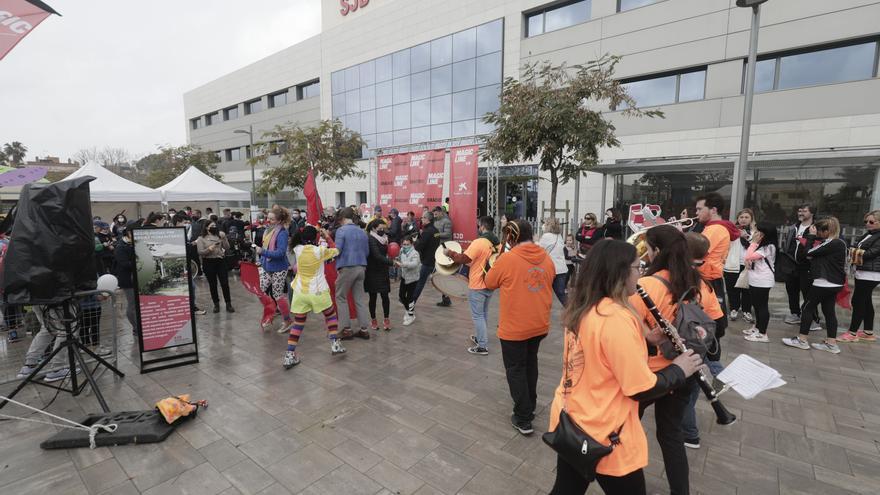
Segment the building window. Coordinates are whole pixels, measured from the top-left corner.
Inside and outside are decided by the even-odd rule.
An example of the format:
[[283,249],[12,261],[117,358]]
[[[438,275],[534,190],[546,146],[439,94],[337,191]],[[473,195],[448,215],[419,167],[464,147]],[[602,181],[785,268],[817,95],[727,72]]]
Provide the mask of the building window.
[[241,148],[233,148],[229,149],[226,149],[225,152],[226,157],[226,161],[236,161],[241,160]]
[[233,106],[223,110],[224,120],[227,121],[239,118],[239,113],[238,106]]
[[205,115],[205,124],[206,126],[210,126],[214,124],[215,123],[219,122],[219,113],[217,112],[213,112],[215,113]]
[[263,108],[261,99],[257,99],[245,103],[245,115],[248,115],[260,112]]
[[576,25],[590,20],[591,14],[591,0],[581,0],[577,1],[554,5],[550,7],[526,13],[526,37],[530,37]]
[[357,199],[357,203],[358,205],[367,203],[367,192],[365,191],[358,191],[357,193],[356,191]]
[[[756,92],[762,92],[871,79],[877,75],[878,40],[841,46],[827,47],[785,54],[760,57],[756,65]],[[747,60],[744,64],[744,81],[747,67]]]
[[320,96],[320,82],[317,80],[311,82],[305,83],[297,86],[297,99],[300,100],[316,97]]
[[[691,101],[704,100],[705,93],[706,67],[695,70],[641,79],[627,81],[622,83],[627,92],[636,102],[639,107],[647,107]],[[621,105],[621,109],[626,107]]]
[[335,193],[336,205],[341,206],[346,206],[346,193],[344,192],[337,192]]
[[[284,91],[276,93],[269,95],[269,108],[274,108],[286,105],[287,101],[288,91],[284,89]],[[252,111],[251,113],[256,113]]]
[[618,0],[618,7],[617,11],[622,12],[633,9],[656,3],[663,0]]
[[191,119],[191,128],[194,130],[202,128],[204,124],[200,116],[199,118],[197,118]]

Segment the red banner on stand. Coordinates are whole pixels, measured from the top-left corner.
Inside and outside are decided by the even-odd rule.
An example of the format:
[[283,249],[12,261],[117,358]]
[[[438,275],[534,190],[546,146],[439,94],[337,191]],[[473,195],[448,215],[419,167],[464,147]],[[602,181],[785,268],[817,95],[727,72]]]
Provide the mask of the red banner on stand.
[[434,207],[443,203],[442,197],[444,180],[445,149],[410,153],[410,173],[408,211],[418,212],[424,206]]
[[[409,154],[404,153],[393,155],[394,159],[392,164],[394,177],[393,180],[393,207],[399,210],[405,210],[409,202],[409,168],[410,164],[409,159]],[[388,211],[383,208],[383,214],[387,215]]]
[[387,211],[392,207],[394,188],[394,169],[393,165],[394,159],[394,155],[386,155],[384,156],[379,156],[377,160],[378,165],[377,178],[377,204],[382,207],[383,211]]
[[468,243],[476,238],[477,234],[476,224],[477,214],[478,156],[479,146],[464,146],[451,149],[450,173],[449,212],[453,227],[453,240],[463,243]]

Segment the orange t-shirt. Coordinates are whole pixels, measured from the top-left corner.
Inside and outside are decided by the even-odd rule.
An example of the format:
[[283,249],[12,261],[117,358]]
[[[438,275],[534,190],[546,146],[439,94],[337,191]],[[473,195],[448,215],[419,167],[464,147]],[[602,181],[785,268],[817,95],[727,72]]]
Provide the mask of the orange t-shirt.
[[723,267],[729,250],[730,242],[730,231],[722,225],[714,224],[705,227],[702,233],[709,241],[710,245],[708,253],[704,259],[704,263],[699,268],[701,275],[707,280],[713,280],[722,278],[723,274]]
[[494,252],[495,248],[489,240],[484,238],[478,238],[471,242],[469,246],[463,254],[471,259],[469,274],[469,288],[475,290],[486,289],[484,269],[489,258]]
[[552,285],[555,274],[554,264],[544,249],[533,243],[523,243],[502,254],[484,278],[487,289],[500,289],[500,301],[498,335],[502,340],[520,341],[541,335],[546,335],[549,331],[553,293]]
[[[674,320],[677,301],[673,300],[672,295],[663,283],[652,276],[640,278],[638,283],[648,294],[653,301],[663,317],[671,324]],[[724,315],[715,295],[707,284],[703,281],[700,292],[700,303],[705,313],[712,319],[718,319]],[[630,304],[635,308],[638,315],[644,322],[646,326],[650,328],[658,325],[656,321],[639,295],[635,294],[630,297]],[[652,371],[658,371],[670,365],[672,362],[659,353],[648,358],[648,365]],[[669,281],[669,273],[666,269],[654,274]]]
[[647,350],[638,318],[633,312],[606,297],[581,319],[577,337],[571,332],[565,331],[563,365],[572,384],[564,399],[566,372],[556,390],[550,414],[550,431],[555,430],[565,398],[565,409],[574,422],[598,441],[606,445],[610,443],[608,436],[623,426],[620,435],[620,444],[609,454],[598,462],[597,473],[612,476],[622,476],[648,465],[647,439],[638,415],[638,402],[629,397],[655,387],[657,377],[647,366]]

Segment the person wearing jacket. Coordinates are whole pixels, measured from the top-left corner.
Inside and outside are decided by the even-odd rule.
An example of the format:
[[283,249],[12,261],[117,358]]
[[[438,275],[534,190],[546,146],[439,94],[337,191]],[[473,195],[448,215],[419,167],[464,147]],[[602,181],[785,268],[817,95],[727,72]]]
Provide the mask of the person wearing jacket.
[[497,330],[510,393],[514,404],[511,424],[521,434],[528,435],[534,432],[532,425],[537,397],[536,389],[538,376],[538,352],[540,344],[549,331],[555,269],[553,262],[544,250],[533,242],[533,232],[530,223],[520,219],[508,223],[503,233],[505,241],[511,246],[511,250],[500,255],[485,277],[486,288],[490,290],[500,289],[500,301],[499,320]]
[[393,265],[393,260],[387,256],[389,238],[386,233],[387,225],[383,219],[377,218],[370,221],[367,227],[369,250],[364,282],[364,289],[369,296],[369,308],[371,320],[371,330],[378,330],[378,325],[376,313],[377,296],[381,296],[383,313],[383,328],[386,332],[391,330],[390,321],[390,286],[389,267]]
[[580,246],[580,253],[586,254],[591,247],[597,242],[602,239],[601,231],[600,231],[595,214],[591,213],[587,213],[584,217],[583,221],[575,237]]
[[[437,231],[435,235],[440,241],[440,243],[447,241],[452,240],[452,222],[448,215],[448,212],[441,207],[439,205],[433,209],[434,225]],[[441,296],[441,301],[437,303],[438,306],[445,307],[451,306],[451,299],[443,293]]]
[[133,240],[131,226],[128,226],[122,233],[121,239],[114,251],[114,262],[115,270],[114,274],[118,281],[118,286],[123,292],[125,296],[127,304],[126,311],[126,317],[132,328],[132,335],[138,336],[138,331],[136,313],[136,305],[134,289],[134,249],[132,244]]
[[[815,208],[809,204],[804,204],[799,207],[797,212],[798,224],[791,227],[784,237],[780,256],[786,256],[795,266],[794,272],[785,282],[789,305],[790,314],[784,318],[784,324],[799,325],[801,318],[801,296],[805,303],[813,280],[809,270],[810,264],[808,260],[797,255],[797,251],[804,246],[806,234],[814,222]],[[818,313],[815,321],[811,326],[811,330],[821,330],[818,320]]]
[[610,208],[605,211],[605,222],[603,226],[603,232],[602,234],[603,238],[607,238],[619,240],[623,240],[623,228],[621,216],[618,210],[614,208]]
[[555,269],[555,277],[553,281],[553,290],[560,303],[565,306],[567,300],[566,287],[566,282],[568,270],[565,257],[565,241],[561,234],[561,228],[558,219],[554,218],[548,218],[542,226],[543,232],[542,236],[539,238],[538,245],[546,251],[553,262]]
[[[781,339],[785,345],[806,350],[812,348],[836,354],[840,354],[840,349],[836,342],[837,322],[835,310],[836,296],[846,282],[846,270],[847,247],[846,242],[839,238],[840,228],[839,221],[834,217],[827,217],[819,220],[809,228],[805,237],[807,245],[802,249],[798,249],[798,258],[809,260],[810,273],[813,278],[812,285],[802,309],[799,336]],[[823,342],[810,344],[807,339],[814,314],[820,305],[825,316],[827,337]]]
[[467,348],[468,353],[480,355],[488,355],[488,310],[493,291],[487,288],[485,280],[486,274],[489,269],[489,261],[492,255],[498,252],[500,246],[500,242],[494,232],[494,219],[488,215],[479,218],[479,237],[473,241],[463,253],[456,253],[448,249],[443,253],[450,257],[457,263],[469,266],[468,279],[468,298],[475,332],[469,339],[474,345]]
[[285,208],[276,205],[268,214],[268,227],[262,237],[262,245],[256,247],[256,252],[260,260],[259,272],[261,289],[260,300],[263,306],[263,315],[261,321],[261,327],[264,331],[271,325],[274,319],[276,306],[283,318],[284,324],[278,333],[288,333],[292,321],[288,302],[284,289],[289,263],[287,255],[289,239],[289,232],[285,225],[289,222],[290,214]]
[[[639,418],[639,403],[663,398],[686,383],[686,379],[694,374],[701,363],[700,357],[689,350],[661,369],[654,371],[649,368],[646,341],[657,347],[666,337],[659,331],[647,332],[628,299],[636,293],[640,264],[635,247],[622,241],[610,240],[596,245],[584,261],[585,268],[592,276],[579,276],[563,317],[564,339],[562,378],[555,392],[551,407],[549,431],[556,430],[563,408],[577,426],[604,445],[609,445],[611,435],[616,432],[620,442],[610,454],[600,459],[596,469],[596,480],[606,494],[641,495],[647,493],[643,469],[648,463],[648,447],[646,435]],[[561,456],[557,456],[556,480],[550,493],[557,495],[584,494],[590,483]]]
[[770,317],[769,302],[769,292],[775,285],[775,278],[774,267],[777,254],[778,238],[776,226],[768,222],[762,222],[757,225],[744,259],[749,266],[748,278],[749,290],[755,313],[755,326],[743,331],[745,340],[756,342],[770,342],[766,335]]
[[[336,260],[336,267],[338,274],[335,284],[335,297],[341,330],[340,339],[347,340],[356,337],[368,340],[371,334],[367,331],[367,307],[364,290],[365,274],[369,252],[369,243],[367,234],[355,223],[356,217],[354,209],[348,207],[342,209],[338,215],[341,224],[335,234],[335,240],[339,255]],[[357,332],[351,332],[351,314],[349,309],[348,296],[350,291],[356,308],[357,318],[360,328]]]
[[415,319],[414,311],[412,306],[414,294],[419,281],[421,264],[419,252],[414,247],[412,236],[406,235],[402,240],[400,255],[394,262],[400,270],[401,281],[399,287],[399,300],[404,307],[405,314],[403,320],[403,326],[409,326]]
[[749,290],[736,288],[736,283],[741,273],[745,268],[745,252],[750,244],[750,237],[754,231],[755,219],[753,211],[748,208],[738,211],[736,227],[739,231],[739,238],[731,242],[723,270],[723,276],[728,297],[730,321],[735,321],[741,316],[747,323],[754,323],[754,318],[751,312],[752,308]]
[[410,312],[413,312],[416,304],[427,282],[435,268],[435,258],[436,250],[440,245],[441,241],[437,235],[438,231],[434,225],[433,217],[430,212],[424,211],[421,218],[422,228],[414,247],[419,254],[422,266],[420,270],[419,279],[411,304]]
[[217,287],[218,281],[222,290],[227,312],[231,313],[236,312],[232,306],[229,286],[227,266],[225,260],[226,253],[230,251],[230,246],[225,233],[220,230],[216,222],[210,222],[196,241],[196,248],[202,260],[202,265],[207,279],[212,300],[214,313],[220,313],[219,298]]
[[[853,248],[862,250],[862,265],[855,265],[854,290],[851,300],[852,308],[852,316],[848,331],[837,340],[845,342],[856,342],[861,341],[872,342],[876,340],[873,330],[874,320],[874,311],[872,299],[873,290],[880,284],[880,210],[875,210],[865,214],[864,221],[867,230]],[[864,323],[864,330],[858,329]]]

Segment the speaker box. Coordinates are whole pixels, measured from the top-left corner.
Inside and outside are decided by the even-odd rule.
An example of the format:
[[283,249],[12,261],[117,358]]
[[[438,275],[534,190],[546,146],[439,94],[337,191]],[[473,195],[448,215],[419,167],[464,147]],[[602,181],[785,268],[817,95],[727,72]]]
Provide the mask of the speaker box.
[[23,187],[15,213],[11,238],[3,264],[2,279],[3,298],[9,304],[56,304],[71,298],[76,291],[96,289],[96,269],[94,235],[91,212],[89,183],[94,177],[82,177],[50,184],[28,184]]

